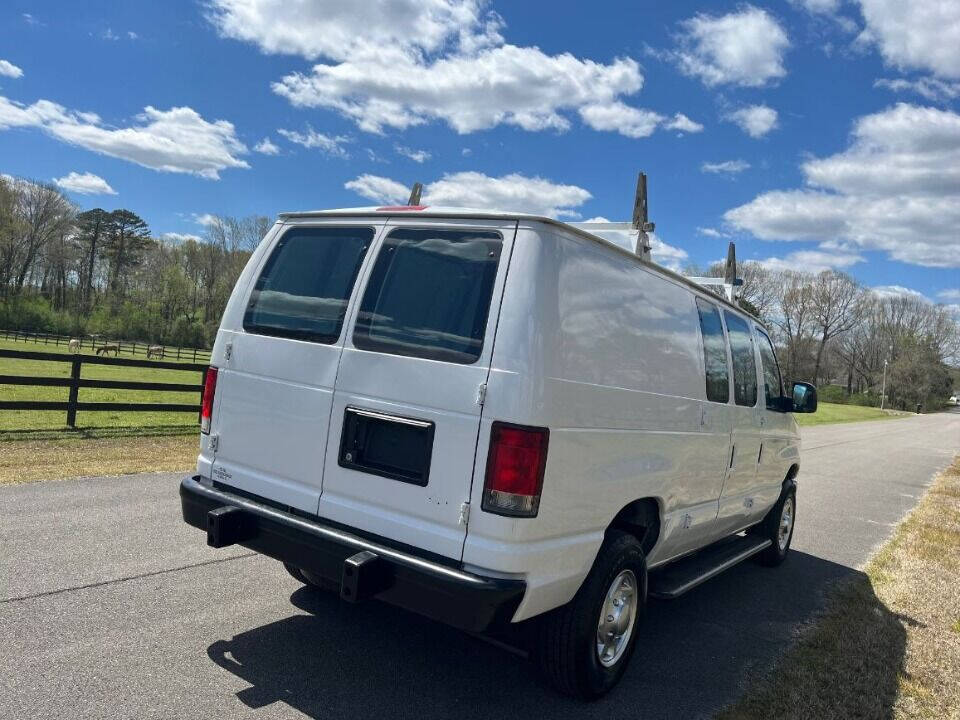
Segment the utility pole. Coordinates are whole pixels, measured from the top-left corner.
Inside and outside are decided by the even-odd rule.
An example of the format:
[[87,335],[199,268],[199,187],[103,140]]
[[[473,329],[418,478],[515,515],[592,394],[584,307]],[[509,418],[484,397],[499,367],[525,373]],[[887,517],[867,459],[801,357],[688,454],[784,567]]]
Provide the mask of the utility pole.
[[884,362],[883,377],[881,397],[881,404],[880,409],[883,410],[884,409],[885,399],[886,374],[887,370],[888,361],[885,357]]

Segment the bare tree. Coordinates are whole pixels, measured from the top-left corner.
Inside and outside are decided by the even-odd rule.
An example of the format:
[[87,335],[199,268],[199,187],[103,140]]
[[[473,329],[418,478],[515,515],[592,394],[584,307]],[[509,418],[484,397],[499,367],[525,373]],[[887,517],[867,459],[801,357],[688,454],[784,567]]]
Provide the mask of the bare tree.
[[848,275],[830,270],[825,270],[814,277],[810,290],[810,305],[815,330],[819,336],[813,373],[814,382],[818,381],[826,348],[832,339],[842,335],[854,327],[857,321],[858,305],[863,292],[860,286]]

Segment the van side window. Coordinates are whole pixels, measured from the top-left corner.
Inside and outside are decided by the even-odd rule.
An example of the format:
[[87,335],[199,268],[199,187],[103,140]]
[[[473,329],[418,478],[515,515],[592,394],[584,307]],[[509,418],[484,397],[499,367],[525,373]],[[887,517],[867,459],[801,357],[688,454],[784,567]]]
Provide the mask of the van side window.
[[353,336],[355,346],[361,349],[466,364],[474,363],[481,354],[495,277],[502,247],[502,234],[493,231],[399,228],[390,233],[381,246],[363,297]]
[[766,333],[758,329],[757,332],[764,379],[766,404],[769,409],[780,409],[779,400],[783,394],[782,377],[770,338]]
[[753,340],[749,325],[744,319],[729,312],[724,312],[732,353],[734,380],[734,389],[735,403],[739,405],[752,407],[756,405],[758,393],[756,367]]
[[374,229],[369,227],[293,227],[285,232],[272,251],[255,285],[244,314],[243,329],[253,333],[330,344],[338,339],[344,320],[347,304],[366,251],[374,236]]
[[703,347],[706,375],[706,392],[707,400],[713,402],[727,403],[729,399],[729,379],[726,344],[723,327],[718,309],[713,305],[697,297],[696,300],[703,340]]

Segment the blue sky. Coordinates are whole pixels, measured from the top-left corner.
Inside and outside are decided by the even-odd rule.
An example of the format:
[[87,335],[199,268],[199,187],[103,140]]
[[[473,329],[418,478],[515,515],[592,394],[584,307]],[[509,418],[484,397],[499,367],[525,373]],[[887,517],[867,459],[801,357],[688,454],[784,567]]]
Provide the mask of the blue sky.
[[727,239],[737,240],[739,257],[797,269],[831,267],[848,271],[867,285],[909,288],[935,301],[960,304],[960,3],[824,0],[763,3],[483,2],[479,0],[233,0],[145,2],[8,2],[0,10],[0,173],[60,183],[80,207],[127,207],[145,217],[154,233],[203,234],[198,218],[210,213],[242,215],[392,202],[414,181],[425,182],[428,203],[508,206],[572,218],[628,219],[637,169],[650,177],[650,207],[665,264],[707,263],[724,256]]

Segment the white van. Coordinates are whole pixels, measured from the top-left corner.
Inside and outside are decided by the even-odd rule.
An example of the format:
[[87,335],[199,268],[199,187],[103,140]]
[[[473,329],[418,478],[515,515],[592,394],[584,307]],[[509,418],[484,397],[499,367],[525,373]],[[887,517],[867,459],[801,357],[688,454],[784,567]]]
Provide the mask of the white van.
[[549,679],[563,692],[586,698],[599,696],[619,681],[633,649],[647,597],[673,598],[751,555],[772,566],[782,562],[791,543],[800,440],[792,412],[814,412],[817,392],[801,382],[785,397],[772,344],[764,328],[735,304],[606,240],[553,219],[517,213],[403,206],[284,214],[255,251],[233,291],[217,337],[205,386],[198,474],[181,483],[183,516],[217,547],[238,543],[279,560],[303,583],[335,589],[349,602],[375,597],[473,632],[536,618],[532,653]]

